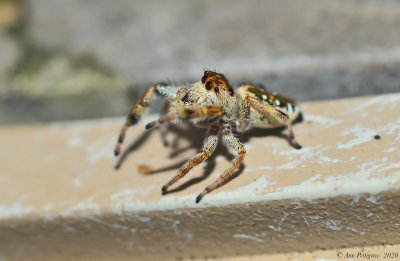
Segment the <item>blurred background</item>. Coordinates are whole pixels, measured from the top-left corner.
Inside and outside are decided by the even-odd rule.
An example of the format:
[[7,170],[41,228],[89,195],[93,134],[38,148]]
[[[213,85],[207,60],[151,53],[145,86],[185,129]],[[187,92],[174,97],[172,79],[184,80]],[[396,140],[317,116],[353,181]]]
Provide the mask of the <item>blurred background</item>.
[[32,1],[0,0],[0,125],[33,123],[52,121],[120,116],[126,115],[143,91],[151,84],[162,81],[182,83],[200,80],[204,69],[213,69],[225,74],[233,85],[245,80],[263,84],[269,89],[281,93],[299,101],[330,99],[395,92],[400,91],[400,0],[354,0],[344,1],[324,0],[218,1],[152,0],[148,1],[116,0],[36,0]]

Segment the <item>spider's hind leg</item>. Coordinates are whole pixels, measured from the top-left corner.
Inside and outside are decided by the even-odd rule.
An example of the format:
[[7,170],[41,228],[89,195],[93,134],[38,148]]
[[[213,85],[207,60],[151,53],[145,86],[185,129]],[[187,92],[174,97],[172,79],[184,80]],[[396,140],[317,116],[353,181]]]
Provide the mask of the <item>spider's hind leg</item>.
[[[288,115],[275,107],[268,104],[255,97],[247,96],[245,100],[246,105],[248,108],[252,107],[255,111],[264,117],[268,119],[271,119],[271,117],[287,128],[289,133],[289,141],[293,147],[297,149],[301,149],[302,147],[295,139],[295,138],[292,127],[291,121]],[[249,113],[248,112],[247,117],[249,117]]]
[[[162,142],[164,146],[168,146],[169,144],[167,140],[167,135],[168,129],[167,125],[160,125],[160,134]],[[170,103],[167,99],[164,104],[161,113],[161,117],[164,117],[168,112],[170,105]]]

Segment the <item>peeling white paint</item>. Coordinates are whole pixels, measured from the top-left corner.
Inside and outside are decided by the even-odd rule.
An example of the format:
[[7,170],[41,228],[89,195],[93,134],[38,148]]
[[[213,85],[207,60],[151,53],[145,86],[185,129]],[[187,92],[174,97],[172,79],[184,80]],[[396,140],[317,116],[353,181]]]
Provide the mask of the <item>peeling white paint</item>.
[[114,148],[115,144],[115,139],[114,135],[112,136],[104,136],[101,138],[96,140],[96,141],[89,144],[86,144],[85,149],[87,161],[91,164],[94,164],[101,160],[106,158],[113,159],[114,157],[113,153],[112,152]]
[[[299,184],[291,186],[281,187],[275,190],[271,190],[271,185],[266,176],[262,176],[254,182],[231,191],[225,191],[214,194],[207,195],[207,200],[198,204],[195,203],[196,194],[192,194],[181,196],[174,196],[170,195],[162,197],[158,202],[150,203],[140,200],[134,198],[135,193],[147,193],[152,190],[146,187],[142,192],[135,190],[126,190],[113,194],[112,198],[115,202],[113,210],[114,213],[120,214],[124,211],[131,213],[142,211],[164,210],[184,208],[193,208],[218,207],[231,204],[235,204],[273,200],[291,199],[295,198],[313,203],[313,200],[320,198],[328,198],[344,194],[354,196],[354,205],[358,202],[360,193],[367,193],[374,194],[391,189],[400,188],[400,171],[396,171],[383,177],[378,174],[390,163],[381,160],[382,165],[375,169],[365,165],[358,172],[326,178],[324,179],[318,174]],[[100,214],[99,205],[92,203],[93,196],[81,202],[62,212],[60,216],[87,216]],[[23,206],[21,202],[17,202],[9,206],[0,205],[0,219],[23,215],[33,211],[33,207]],[[335,227],[335,224],[329,224]]]
[[72,137],[68,139],[67,146],[70,148],[78,148],[83,146],[84,144],[83,139],[80,137],[74,136],[76,137]]
[[234,233],[233,238],[238,239],[245,239],[254,241],[262,243],[266,242],[266,240],[258,238],[257,237],[245,234],[235,234]]
[[54,204],[50,203],[51,204],[46,204],[43,208],[44,215],[44,219],[46,222],[50,222],[56,218],[56,214],[49,212],[54,208]]
[[310,146],[302,148],[302,150],[293,150],[293,149],[280,152],[279,154],[283,156],[288,156],[288,162],[277,167],[277,169],[293,169],[299,167],[303,167],[307,166],[311,162],[315,161],[320,164],[343,162],[339,159],[330,158],[322,153],[330,148],[330,146],[324,146],[321,144],[314,146]]
[[295,209],[293,210],[297,210],[302,208],[303,206],[301,202],[297,200],[293,200],[292,202],[291,200],[291,204],[293,204],[297,206],[293,208]]
[[146,217],[138,215],[139,214],[134,214],[134,216],[138,221],[143,222],[147,222],[151,221],[151,218],[150,217]]
[[114,201],[131,201],[134,199],[135,195],[139,195],[142,197],[146,196],[156,187],[153,185],[152,185],[142,188],[125,189],[115,193],[110,196],[110,199]]
[[180,231],[180,228],[179,230],[178,226],[180,223],[180,221],[179,220],[175,220],[172,225],[175,235],[180,236],[178,237],[182,236],[186,238],[186,240],[192,240],[193,238],[193,236],[191,232],[186,230],[184,231]]
[[350,113],[352,113],[364,110],[366,108],[375,105],[384,106],[388,104],[396,103],[400,102],[400,94],[392,94],[388,95],[382,95],[375,97],[363,102],[359,105],[350,110]]
[[0,176],[0,184],[5,184],[8,180],[8,178],[4,176]]
[[342,229],[342,227],[340,225],[341,221],[339,220],[327,220],[325,224],[328,229],[337,231],[341,231]]
[[356,196],[355,194],[353,201],[351,203],[352,206],[358,203],[360,199],[360,195],[358,193]]
[[270,166],[259,166],[261,167],[253,168],[246,168],[242,171],[245,172],[251,172],[263,170],[271,170],[274,168]]
[[295,161],[290,161],[277,167],[277,169],[281,170],[284,169],[295,169],[297,166],[297,162]]
[[[132,229],[130,227],[126,226],[116,223],[110,223],[94,217],[95,216],[88,216],[87,218],[92,221],[94,222],[105,226],[108,227],[121,230],[130,231],[132,232]],[[135,229],[134,231],[136,231]]]
[[314,199],[332,197],[340,195],[354,195],[356,200],[358,194],[365,193],[376,194],[383,191],[400,188],[400,171],[394,172],[387,174],[383,177],[378,175],[383,169],[366,168],[364,167],[358,171],[344,175],[332,176],[322,179],[320,173],[296,185],[281,187],[275,190],[271,190],[271,185],[266,176],[262,176],[255,181],[249,184],[230,191],[224,191],[214,194],[207,195],[207,200],[196,205],[194,200],[197,195],[192,194],[181,196],[174,196],[170,195],[162,197],[159,202],[149,203],[138,200],[139,201],[124,202],[118,206],[119,210],[123,209],[129,212],[133,211],[145,211],[187,208],[201,208],[213,206],[218,207],[226,205],[273,200],[291,199],[296,198],[312,203]]
[[400,140],[400,117],[394,121],[388,123],[375,129],[373,129],[363,126],[359,125],[349,129],[344,130],[341,134],[341,136],[346,136],[351,135],[356,137],[344,143],[340,142],[337,144],[337,148],[342,149],[350,149],[357,145],[373,140],[374,136],[377,134],[381,135],[381,136],[394,134],[397,130],[397,135],[395,141]]
[[382,204],[382,202],[377,201],[379,200],[376,196],[372,195],[370,195],[369,198],[368,198],[365,200],[374,204]]
[[23,201],[25,200],[26,196],[21,196],[17,201],[9,205],[1,204],[0,205],[0,220],[5,219],[13,218],[14,217],[21,217],[29,213],[33,212],[34,208],[31,206],[27,206],[23,205]]
[[386,149],[383,151],[388,153],[398,150],[394,147],[390,147]]
[[374,135],[378,133],[376,131],[369,128],[358,126],[357,126],[350,129],[346,130],[341,133],[341,137],[342,136],[352,135],[356,137],[344,143],[340,142],[337,144],[337,148],[342,149],[349,149],[353,148],[353,146],[361,144],[372,140],[374,136]]
[[73,185],[76,187],[81,187],[82,186],[82,182],[81,181],[78,177],[74,177],[73,180]]
[[84,200],[61,212],[61,216],[64,217],[76,216],[89,217],[93,215],[100,215],[100,206],[92,202],[95,196],[92,196]]
[[358,230],[351,227],[346,227],[346,229],[356,233],[359,233],[361,235],[365,235],[365,232],[361,231]]
[[330,127],[337,125],[343,122],[343,120],[331,119],[323,116],[306,113],[304,116],[305,121],[309,121],[318,123],[327,128]]

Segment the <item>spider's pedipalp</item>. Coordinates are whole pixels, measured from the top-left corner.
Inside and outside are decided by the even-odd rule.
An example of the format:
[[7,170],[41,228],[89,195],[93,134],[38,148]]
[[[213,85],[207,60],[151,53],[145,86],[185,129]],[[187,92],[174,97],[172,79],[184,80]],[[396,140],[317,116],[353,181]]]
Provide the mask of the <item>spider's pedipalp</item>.
[[[164,146],[168,146],[167,135],[167,129],[166,125],[161,125],[160,128],[161,139],[163,143]],[[164,104],[163,108],[161,112],[161,117],[165,116],[168,112],[170,106],[170,102],[167,100]]]
[[149,129],[161,124],[172,121],[178,119],[186,120],[191,119],[206,118],[210,118],[222,115],[223,111],[221,107],[219,106],[211,105],[209,106],[205,106],[197,108],[190,108],[190,107],[178,109],[178,113],[171,113],[166,115],[155,121],[150,122],[146,125],[146,129]]

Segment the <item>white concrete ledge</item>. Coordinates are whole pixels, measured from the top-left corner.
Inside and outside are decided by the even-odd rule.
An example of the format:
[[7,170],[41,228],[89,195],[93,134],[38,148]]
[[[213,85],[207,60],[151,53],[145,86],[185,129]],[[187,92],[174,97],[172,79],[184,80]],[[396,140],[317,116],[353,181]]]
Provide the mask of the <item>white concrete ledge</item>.
[[124,148],[130,147],[117,163],[112,152],[123,118],[55,124],[40,126],[6,127],[0,130],[0,260],[71,260],[101,259],[126,260],[134,258],[164,259],[216,257],[239,255],[276,253],[368,245],[400,243],[400,115],[400,94],[303,104],[304,121],[293,126],[298,140],[303,146],[302,150],[293,149],[279,131],[252,131],[242,137],[248,152],[239,176],[224,186],[203,198],[199,204],[195,204],[195,196],[229,166],[232,155],[223,149],[217,150],[213,158],[193,170],[184,180],[172,187],[174,192],[162,197],[160,188],[176,173],[179,166],[201,146],[203,130],[197,130],[173,127],[169,136],[172,146],[166,148],[162,145],[157,131],[144,133],[144,123],[130,130]]

